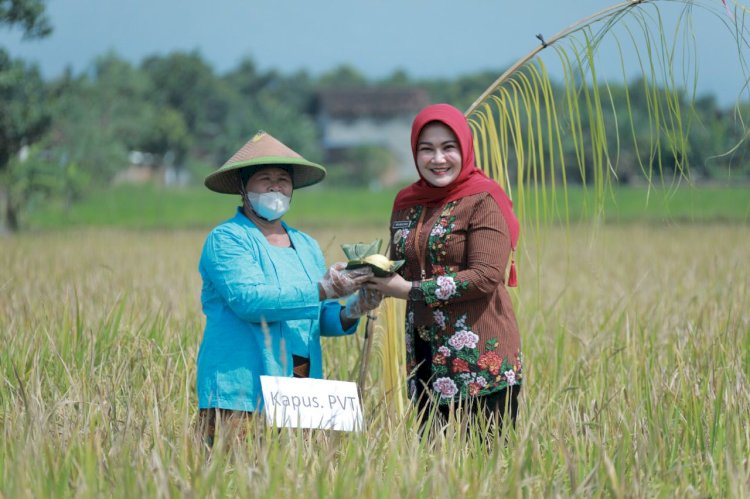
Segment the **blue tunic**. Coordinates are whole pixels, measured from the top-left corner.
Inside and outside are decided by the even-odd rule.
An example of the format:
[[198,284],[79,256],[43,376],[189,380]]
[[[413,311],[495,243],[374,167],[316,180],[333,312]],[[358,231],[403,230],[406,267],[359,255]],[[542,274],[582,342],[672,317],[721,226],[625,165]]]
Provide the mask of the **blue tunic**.
[[339,314],[341,305],[335,300],[323,302],[319,300],[318,282],[326,270],[324,258],[319,246],[313,238],[282,223],[290,238],[293,248],[279,248],[271,245],[257,227],[238,209],[236,215],[213,229],[205,241],[199,265],[199,269],[203,282],[201,298],[206,324],[197,360],[197,388],[200,408],[216,408],[253,411],[263,408],[259,375],[292,376],[292,353],[310,358],[310,377],[322,378],[322,357],[320,336],[337,336],[354,333],[356,324],[347,330],[342,329]]

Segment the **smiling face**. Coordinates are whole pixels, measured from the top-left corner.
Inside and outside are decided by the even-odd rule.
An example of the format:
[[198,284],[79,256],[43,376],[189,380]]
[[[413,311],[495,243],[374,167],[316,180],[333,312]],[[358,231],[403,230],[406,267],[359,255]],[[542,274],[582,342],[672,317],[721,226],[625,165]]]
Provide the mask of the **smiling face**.
[[434,122],[426,125],[421,132],[416,147],[416,162],[419,173],[431,185],[437,187],[444,187],[450,184],[458,177],[462,167],[462,157],[460,147],[455,135],[449,127],[439,122]]
[[280,192],[286,196],[291,197],[293,189],[293,185],[291,176],[285,169],[274,167],[264,167],[255,172],[249,177],[245,187],[246,192],[260,193],[275,192]]

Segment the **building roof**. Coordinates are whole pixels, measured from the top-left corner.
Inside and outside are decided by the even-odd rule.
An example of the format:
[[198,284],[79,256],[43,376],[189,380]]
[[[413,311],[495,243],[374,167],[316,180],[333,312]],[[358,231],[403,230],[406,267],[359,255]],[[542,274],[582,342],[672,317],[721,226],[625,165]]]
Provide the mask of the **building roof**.
[[413,117],[416,113],[429,104],[429,97],[427,91],[421,88],[401,87],[350,87],[348,88],[332,88],[321,91],[318,95],[318,112],[336,118],[347,118],[374,117],[383,118],[402,115]]

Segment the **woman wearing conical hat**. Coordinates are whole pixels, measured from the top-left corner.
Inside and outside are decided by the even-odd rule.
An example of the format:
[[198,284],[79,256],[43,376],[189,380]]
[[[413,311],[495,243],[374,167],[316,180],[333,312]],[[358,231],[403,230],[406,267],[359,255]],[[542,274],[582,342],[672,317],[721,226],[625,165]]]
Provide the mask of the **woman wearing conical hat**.
[[[238,420],[263,408],[260,375],[322,378],[321,336],[340,336],[354,333],[361,315],[377,306],[381,298],[379,293],[359,289],[372,272],[368,269],[344,270],[345,262],[336,263],[326,270],[324,257],[316,241],[310,236],[291,227],[281,220],[289,208],[293,191],[320,182],[327,173],[322,166],[308,161],[269,134],[262,132],[251,139],[220,168],[205,179],[205,185],[215,192],[241,195],[242,203],[233,217],[213,229],[206,239],[198,267],[203,281],[201,297],[206,324],[197,362],[197,387],[201,419],[208,442],[212,442],[216,417]],[[346,306],[339,305],[338,299],[347,296]]]

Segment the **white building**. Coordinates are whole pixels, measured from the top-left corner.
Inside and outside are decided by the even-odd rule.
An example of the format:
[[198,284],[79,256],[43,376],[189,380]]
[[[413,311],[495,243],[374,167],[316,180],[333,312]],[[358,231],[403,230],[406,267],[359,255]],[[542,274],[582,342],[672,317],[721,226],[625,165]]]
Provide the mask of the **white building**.
[[366,145],[376,145],[388,149],[396,160],[397,168],[384,183],[392,183],[416,177],[410,143],[411,123],[418,112],[430,102],[426,90],[415,88],[384,87],[332,88],[319,93],[317,117],[322,134],[322,144],[328,160],[335,158],[340,151],[354,147]]

